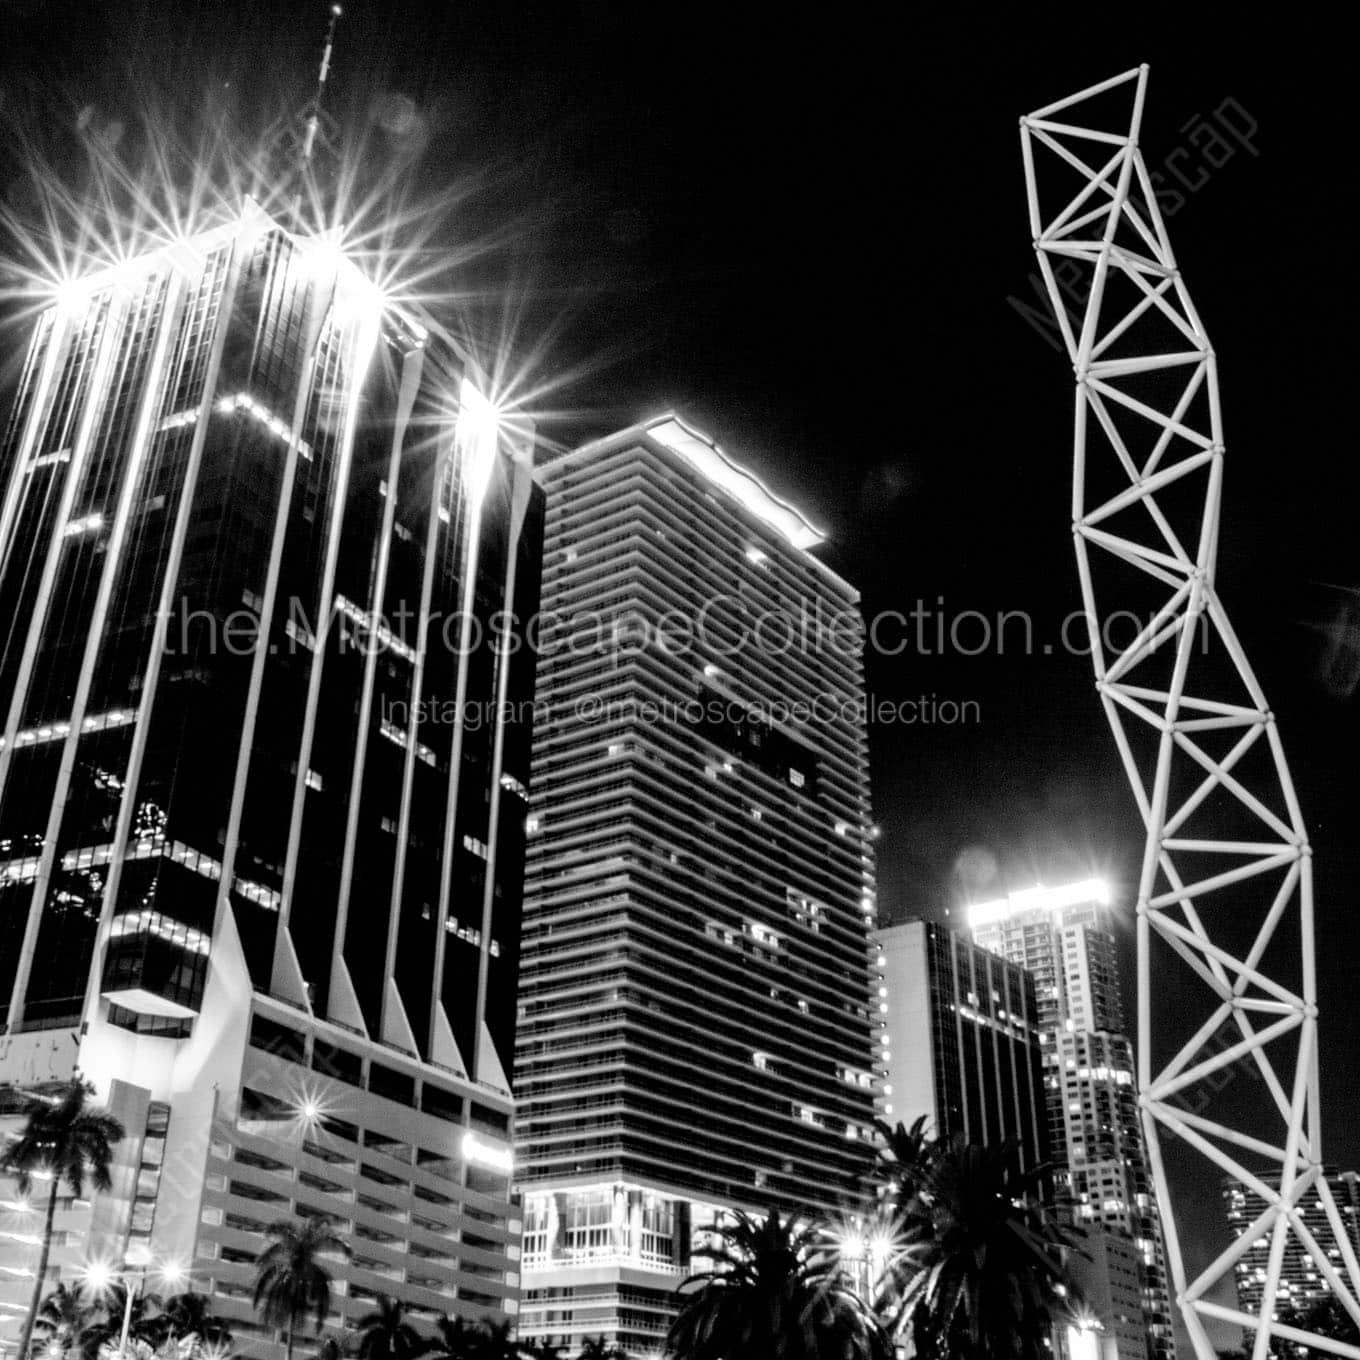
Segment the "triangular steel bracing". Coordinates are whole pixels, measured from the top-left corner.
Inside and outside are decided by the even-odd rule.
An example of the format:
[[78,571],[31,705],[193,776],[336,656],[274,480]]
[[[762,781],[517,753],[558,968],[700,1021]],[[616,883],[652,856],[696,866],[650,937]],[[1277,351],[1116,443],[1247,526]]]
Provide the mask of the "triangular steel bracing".
[[[1141,66],[1020,119],[1031,231],[1040,267],[1076,377],[1073,530],[1097,687],[1147,831],[1137,909],[1140,1104],[1173,1287],[1199,1360],[1214,1360],[1206,1323],[1229,1322],[1248,1328],[1255,1360],[1265,1360],[1274,1337],[1360,1360],[1360,1347],[1305,1333],[1275,1315],[1285,1247],[1307,1254],[1349,1314],[1360,1324],[1360,1269],[1321,1165],[1311,850],[1275,720],[1214,587],[1224,445],[1215,354],[1178,269],[1138,142],[1148,71]],[[1193,1280],[1186,1273],[1162,1149],[1172,1136],[1204,1158],[1203,1173],[1233,1178],[1262,1198],[1267,1208],[1239,1239]],[[1151,1023],[1160,972],[1150,961],[1154,937],[1169,945],[1204,994],[1206,1022],[1167,1060]],[[1130,575],[1153,603],[1136,636],[1110,644],[1096,600]],[[1252,1314],[1216,1302],[1247,1246],[1268,1239],[1268,1268],[1260,1309]],[[1187,1095],[1220,1089],[1224,1071],[1241,1063],[1252,1068],[1254,1108],[1210,1116]],[[1341,1254],[1339,1260],[1310,1231],[1301,1206],[1320,1198]],[[1082,267],[1083,285],[1073,289],[1068,260]],[[1283,965],[1271,948],[1285,938]]]

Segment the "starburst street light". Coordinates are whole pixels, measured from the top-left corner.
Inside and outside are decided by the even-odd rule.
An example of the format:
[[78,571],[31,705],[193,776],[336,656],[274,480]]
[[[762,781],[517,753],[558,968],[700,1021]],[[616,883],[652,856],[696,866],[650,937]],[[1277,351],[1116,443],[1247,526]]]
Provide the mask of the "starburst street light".
[[[133,1308],[138,1296],[144,1288],[147,1275],[153,1268],[154,1258],[145,1243],[133,1243],[128,1249],[121,1267],[116,1267],[107,1261],[95,1259],[86,1261],[81,1273],[84,1287],[97,1298],[105,1297],[116,1283],[122,1283],[125,1293],[123,1318],[117,1354],[122,1360],[127,1359]],[[169,1257],[155,1266],[155,1272],[165,1284],[175,1287],[184,1283],[189,1275],[183,1263]]]
[[902,1258],[906,1245],[899,1221],[876,1212],[866,1217],[850,1216],[832,1226],[830,1236],[836,1255],[854,1284],[856,1293],[866,1302],[872,1302],[882,1287],[885,1278]]
[[1083,1311],[1076,1316],[1066,1329],[1066,1345],[1068,1360],[1100,1360],[1100,1333],[1104,1330],[1103,1325],[1095,1316]]

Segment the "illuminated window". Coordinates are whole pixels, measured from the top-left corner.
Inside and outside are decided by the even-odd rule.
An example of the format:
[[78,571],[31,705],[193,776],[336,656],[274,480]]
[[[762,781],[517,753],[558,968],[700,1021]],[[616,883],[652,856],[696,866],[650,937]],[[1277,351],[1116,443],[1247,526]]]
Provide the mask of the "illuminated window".
[[609,1188],[572,1192],[565,1209],[564,1244],[568,1257],[589,1258],[609,1255],[612,1245],[613,1195]]

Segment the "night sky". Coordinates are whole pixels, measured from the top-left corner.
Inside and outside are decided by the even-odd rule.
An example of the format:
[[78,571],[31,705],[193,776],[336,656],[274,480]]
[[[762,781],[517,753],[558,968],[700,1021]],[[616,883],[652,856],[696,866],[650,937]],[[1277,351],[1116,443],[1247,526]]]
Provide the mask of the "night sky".
[[[1219,587],[1278,715],[1317,854],[1327,1160],[1360,1167],[1355,1071],[1360,1043],[1351,1005],[1360,868],[1353,814],[1360,782],[1360,562],[1352,408],[1357,283],[1352,40],[1300,7],[1283,20],[1218,9],[1041,6],[757,8],[699,0],[676,6],[351,1],[340,24],[330,110],[410,158],[423,191],[463,186],[438,239],[481,245],[465,274],[491,324],[509,282],[524,348],[547,336],[534,373],[573,377],[539,404],[543,435],[564,446],[674,406],[828,528],[827,560],[863,591],[866,611],[1029,612],[1037,655],[936,656],[933,641],[868,663],[877,697],[976,700],[982,717],[971,726],[877,725],[871,733],[882,903],[939,916],[963,896],[1105,871],[1131,900],[1142,834],[1082,656],[1042,649],[1080,602],[1069,536],[1071,368],[1014,304],[1036,307],[1016,122],[1019,114],[1146,60],[1153,68],[1143,152],[1184,200],[1167,222],[1186,280],[1218,350],[1228,441]],[[71,130],[124,124],[133,143],[139,102],[150,94],[190,118],[210,96],[252,114],[296,106],[309,93],[326,6],[261,1],[194,7],[6,1],[5,118]],[[1190,1246],[1217,1233],[1216,1188],[1199,1186]],[[1195,119],[1211,124],[1231,148],[1215,167],[1194,144]],[[12,197],[22,176],[11,160],[4,179]]]

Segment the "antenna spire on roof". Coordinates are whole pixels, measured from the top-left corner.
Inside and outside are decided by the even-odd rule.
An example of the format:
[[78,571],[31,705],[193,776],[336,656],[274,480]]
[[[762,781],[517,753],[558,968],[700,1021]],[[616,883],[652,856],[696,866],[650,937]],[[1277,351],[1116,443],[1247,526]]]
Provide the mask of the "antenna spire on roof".
[[300,151],[293,211],[295,219],[301,206],[302,189],[311,164],[319,124],[321,108],[329,73],[337,24],[342,12],[341,4],[333,3],[330,7],[329,16],[318,73],[317,83],[306,124],[304,137]]

